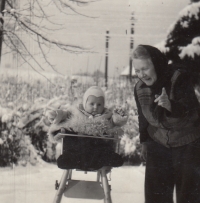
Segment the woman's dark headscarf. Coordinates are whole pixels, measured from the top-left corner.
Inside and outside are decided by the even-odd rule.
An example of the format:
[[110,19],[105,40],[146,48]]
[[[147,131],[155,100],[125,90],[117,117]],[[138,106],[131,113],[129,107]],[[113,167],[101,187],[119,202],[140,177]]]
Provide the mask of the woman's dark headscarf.
[[[162,89],[164,86],[164,85],[171,75],[171,71],[168,66],[168,62],[167,59],[163,53],[162,53],[156,48],[152,46],[148,45],[139,45],[138,48],[140,47],[143,47],[148,52],[149,56],[148,58],[150,58],[154,66],[156,74],[157,74],[157,81],[151,86],[150,87],[152,90],[152,95],[161,94],[162,90]],[[153,103],[151,107],[154,118],[160,122],[161,122],[163,117],[164,111],[165,110],[156,103]],[[137,48],[135,49],[136,51],[137,49]],[[134,59],[134,54],[133,57]]]
[[[168,76],[169,70],[168,65],[168,61],[164,54],[162,53],[161,52],[161,51],[154,47],[149,45],[138,45],[144,47],[149,54],[155,69],[155,71],[157,75],[157,81],[156,83],[159,83],[163,81],[163,78],[166,78],[167,74]],[[157,85],[159,84],[155,84]]]

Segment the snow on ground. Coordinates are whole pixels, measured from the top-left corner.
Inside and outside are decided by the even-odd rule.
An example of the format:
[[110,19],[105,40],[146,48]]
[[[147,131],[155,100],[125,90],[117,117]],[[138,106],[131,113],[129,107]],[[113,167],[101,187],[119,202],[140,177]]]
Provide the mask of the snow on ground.
[[[37,166],[33,166],[29,165],[25,167],[18,166],[13,169],[9,168],[0,168],[0,203],[48,203],[54,202],[53,201],[56,191],[54,187],[55,181],[60,179],[64,170],[58,169],[56,165],[44,163],[43,165]],[[112,188],[111,192],[113,203],[120,203],[124,202],[129,203],[144,203],[144,190],[143,192],[144,174],[145,168],[142,166],[135,167],[131,166],[125,166],[118,168],[112,168],[111,179],[110,184]],[[85,174],[81,171],[77,171],[73,170],[72,179],[89,180],[96,180],[96,172],[91,172]],[[103,202],[103,200],[69,198],[63,197],[61,203],[79,203],[83,202],[92,203]]]

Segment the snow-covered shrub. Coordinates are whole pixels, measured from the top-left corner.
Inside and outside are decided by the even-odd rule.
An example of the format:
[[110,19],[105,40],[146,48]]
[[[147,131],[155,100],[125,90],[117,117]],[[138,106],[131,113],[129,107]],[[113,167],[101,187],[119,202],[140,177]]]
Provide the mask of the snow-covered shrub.
[[[27,163],[36,164],[42,160],[50,162],[54,162],[59,155],[60,147],[56,144],[51,143],[48,138],[47,132],[49,123],[44,118],[45,110],[49,108],[54,109],[58,109],[71,104],[75,105],[81,102],[84,93],[90,84],[75,85],[69,79],[60,78],[54,79],[57,85],[49,84],[48,85],[40,81],[36,81],[31,84],[15,78],[2,78],[1,85],[2,90],[0,94],[1,105],[0,110],[0,118],[2,122],[2,127],[0,137],[1,155],[4,154],[4,164],[8,165],[12,162],[24,165],[24,167]],[[126,160],[127,156],[129,159],[138,157],[139,149],[137,114],[135,102],[133,94],[133,85],[127,84],[126,89],[124,86],[116,85],[120,82],[117,80],[112,83],[107,90],[103,87],[101,88],[105,90],[106,96],[106,107],[113,108],[116,106],[121,106],[127,109],[129,113],[129,118],[127,123],[123,128],[125,133],[120,144],[120,152]],[[6,137],[3,132],[3,131],[7,132]]]
[[135,83],[132,84],[128,82],[125,89],[124,87],[119,85],[119,80],[115,80],[113,86],[112,84],[106,92],[106,105],[109,107],[122,106],[126,108],[128,112],[129,116],[127,123],[124,127],[123,125],[124,134],[121,138],[120,144],[120,148],[119,152],[129,164],[136,164],[140,163],[140,157],[139,159],[140,149],[139,137],[138,122],[137,109],[133,92]]
[[14,136],[10,134],[9,133],[7,130],[3,130],[5,131],[1,131],[0,144],[0,166],[6,166],[10,165],[10,167],[13,163],[17,163],[18,158],[19,160],[21,148],[19,142],[21,141]]

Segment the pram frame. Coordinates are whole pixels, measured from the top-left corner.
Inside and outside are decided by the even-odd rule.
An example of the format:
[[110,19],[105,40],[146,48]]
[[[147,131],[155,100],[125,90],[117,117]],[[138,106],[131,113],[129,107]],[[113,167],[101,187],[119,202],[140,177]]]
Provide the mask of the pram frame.
[[[53,203],[60,203],[64,192],[66,189],[66,184],[72,177],[72,169],[65,169],[63,173],[59,184],[56,182],[55,188],[57,189],[56,195],[55,195]],[[111,192],[111,187],[108,182],[107,174],[105,169],[104,167],[96,171],[97,173],[97,177],[96,182],[100,182],[100,178],[101,180],[102,186],[104,193],[104,203],[112,203]],[[117,143],[115,152],[116,151],[117,153],[119,149],[119,139],[117,138],[103,137],[84,135],[68,134],[62,133],[57,134],[60,136],[69,136],[86,138],[97,139],[113,140],[114,141]],[[63,151],[63,138],[62,141],[62,145],[61,154]],[[84,172],[87,173],[87,171]]]

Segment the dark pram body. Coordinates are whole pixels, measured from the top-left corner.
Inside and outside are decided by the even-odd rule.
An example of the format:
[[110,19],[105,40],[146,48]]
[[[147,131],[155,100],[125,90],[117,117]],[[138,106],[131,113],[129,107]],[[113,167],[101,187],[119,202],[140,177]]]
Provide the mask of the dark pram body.
[[111,140],[98,139],[94,139],[85,137],[75,137],[67,136],[63,138],[63,151],[62,153],[57,160],[57,164],[59,168],[64,169],[78,169],[90,171],[91,170],[97,170],[103,167],[103,166],[118,167],[122,165],[123,164],[123,160],[121,156],[115,152],[115,146]]

